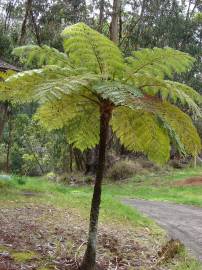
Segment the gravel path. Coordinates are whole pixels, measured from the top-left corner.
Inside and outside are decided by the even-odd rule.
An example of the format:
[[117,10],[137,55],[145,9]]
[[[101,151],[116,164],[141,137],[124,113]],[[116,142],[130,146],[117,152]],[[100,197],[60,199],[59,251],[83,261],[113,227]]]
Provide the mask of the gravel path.
[[188,206],[171,203],[163,202],[151,201],[132,199],[128,199],[123,202],[135,207],[141,212],[152,218],[162,227],[167,230],[170,237],[181,240],[192,254],[196,256],[200,260],[202,261],[202,208],[192,206]]

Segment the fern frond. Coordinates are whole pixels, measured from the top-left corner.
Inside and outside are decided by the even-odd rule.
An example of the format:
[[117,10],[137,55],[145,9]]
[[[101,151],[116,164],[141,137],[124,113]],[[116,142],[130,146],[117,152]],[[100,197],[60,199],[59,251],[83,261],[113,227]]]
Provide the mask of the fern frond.
[[185,148],[181,141],[180,140],[179,136],[178,135],[174,129],[161,117],[159,116],[158,115],[157,120],[162,128],[164,128],[167,132],[169,136],[170,140],[175,147],[175,148],[181,156],[186,156],[187,154],[185,150]]
[[49,131],[62,128],[66,125],[66,123],[77,115],[79,102],[76,101],[77,96],[71,95],[67,95],[60,99],[56,99],[49,102],[46,102],[40,106],[37,110],[36,114],[34,116],[35,120],[38,120],[40,123],[42,125]]
[[198,105],[202,103],[202,96],[198,93],[192,88],[184,84],[178,82],[160,79],[160,78],[152,76],[148,74],[133,74],[128,80],[128,81],[141,90],[145,94],[152,96],[156,96],[160,97],[164,100],[170,101],[170,102],[175,104],[179,104],[179,103],[188,107],[193,114],[193,115],[197,117],[201,117],[201,111]]
[[109,100],[116,105],[121,105],[127,104],[129,99],[134,98],[143,97],[143,95],[141,91],[137,88],[133,86],[121,83],[122,82],[116,81],[108,81],[110,82],[105,81],[101,81],[97,84],[93,85],[92,90],[93,91],[94,91],[104,99]]
[[8,70],[7,72],[0,72],[0,94],[1,92],[0,96],[0,100],[3,101],[9,100],[7,93],[6,95],[7,89],[5,81],[6,80],[10,77],[16,73],[16,72],[12,70]]
[[161,127],[159,127],[158,123],[155,119],[155,116],[144,111],[139,111],[124,107],[120,107],[115,109],[112,120],[112,128],[115,133],[120,140],[123,145],[128,149],[132,151],[139,151],[145,153],[149,159],[160,164],[165,163],[169,159],[170,153],[170,142],[169,137],[165,130]]
[[20,61],[27,66],[36,67],[41,67],[45,65],[56,65],[60,67],[69,67],[70,65],[68,58],[66,54],[61,52],[54,48],[52,48],[46,45],[40,46],[42,47],[35,45],[28,45],[24,46],[18,47],[13,50],[14,55],[19,57]]
[[184,146],[186,153],[194,156],[201,152],[201,141],[196,129],[192,122],[191,118],[175,106],[165,101],[161,101],[156,98],[146,97],[138,101],[136,100],[136,104],[130,105],[134,108],[140,109],[150,113],[161,119],[165,124],[165,128],[168,127],[168,132],[169,134],[171,129],[173,133],[177,135],[180,141],[180,144]]
[[43,126],[49,131],[66,127],[67,133],[67,139],[69,143],[73,144],[73,146],[83,151],[88,148],[92,148],[98,143],[99,139],[99,107],[94,103],[88,101],[85,96],[77,95],[70,95],[68,96],[64,96],[63,99],[50,102],[46,102],[46,103],[40,106],[35,115],[35,120],[38,120],[42,126]]
[[[171,92],[173,88],[175,90],[173,91],[179,92],[184,94],[194,101],[196,103],[200,105],[202,104],[202,96],[196,91],[191,87],[182,83],[177,82],[173,81],[169,81],[167,80],[165,81],[168,86]],[[187,103],[188,105],[188,102]]]
[[82,90],[88,87],[92,82],[97,80],[97,76],[92,74],[79,74],[76,70],[72,70],[68,68],[61,68],[57,66],[46,66],[42,69],[39,69],[22,72],[14,75],[10,77],[5,81],[6,85],[5,94],[12,102],[17,103],[24,103],[29,102],[34,100],[45,101],[48,99],[62,98],[64,94],[68,94]]
[[118,76],[122,71],[124,63],[121,53],[117,46],[105,36],[92,29],[83,23],[78,23],[64,29],[62,36],[64,40],[64,48],[70,60],[72,65],[78,67],[85,67],[89,71],[100,74],[102,74],[105,78]]
[[171,77],[175,73],[181,73],[189,70],[195,60],[190,55],[180,51],[175,50],[171,48],[155,48],[153,49],[144,49],[137,51],[133,52],[132,56],[127,58],[127,61],[130,67],[133,74],[138,73],[149,74],[153,76],[157,76],[162,78],[166,76]]
[[168,123],[168,124],[175,132],[179,137],[181,142],[184,146],[185,151],[189,154],[193,156],[195,156],[200,153],[201,149],[201,141],[196,129],[192,122],[191,118],[190,117],[175,106],[168,103],[169,102],[165,102],[164,101],[163,106],[158,107],[157,105],[159,115],[164,119],[164,121]]
[[100,131],[99,124],[99,111],[98,107],[94,107],[96,108],[92,108],[84,113],[78,114],[77,116],[67,123],[67,139],[70,144],[73,144],[74,147],[77,148],[82,151],[89,149],[91,149],[96,146],[99,142],[99,129]]

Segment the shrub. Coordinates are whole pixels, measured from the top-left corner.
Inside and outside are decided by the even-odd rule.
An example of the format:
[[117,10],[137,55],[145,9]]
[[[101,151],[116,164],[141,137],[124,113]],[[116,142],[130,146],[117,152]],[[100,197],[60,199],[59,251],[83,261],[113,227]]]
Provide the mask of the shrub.
[[172,168],[177,169],[182,169],[187,167],[188,165],[182,162],[181,160],[174,159],[170,161],[169,164]]
[[136,174],[138,174],[142,171],[142,167],[138,162],[134,162],[130,160],[124,159],[126,160],[121,160],[117,162],[108,170],[107,175],[108,178],[115,181],[120,180],[126,179],[131,177]]
[[89,184],[89,185],[93,184],[95,179],[94,178],[93,176],[88,175],[84,177],[84,183]]

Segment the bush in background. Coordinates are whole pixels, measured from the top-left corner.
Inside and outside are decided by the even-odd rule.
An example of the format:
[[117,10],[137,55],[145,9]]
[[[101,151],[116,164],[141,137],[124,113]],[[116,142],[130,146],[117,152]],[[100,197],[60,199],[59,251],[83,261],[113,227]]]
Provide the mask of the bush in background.
[[124,160],[120,160],[115,163],[107,172],[107,178],[108,178],[114,181],[123,180],[131,177],[137,174],[142,173],[140,172],[144,169],[143,168],[139,162],[135,162],[131,160],[126,159]]

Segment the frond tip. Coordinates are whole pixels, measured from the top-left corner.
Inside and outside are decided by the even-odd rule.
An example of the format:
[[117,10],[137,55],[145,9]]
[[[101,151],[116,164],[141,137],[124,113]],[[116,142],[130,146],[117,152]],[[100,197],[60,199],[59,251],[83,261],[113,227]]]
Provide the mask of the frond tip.
[[163,77],[167,76],[171,78],[174,73],[181,73],[189,70],[194,62],[194,58],[188,54],[171,48],[156,48],[152,49],[144,49],[137,51],[133,52],[132,56],[126,59],[134,74],[137,73],[149,74],[155,76]]
[[33,45],[28,45],[24,46],[18,47],[13,50],[13,54],[19,57],[20,61],[27,66],[41,67],[45,65],[56,65],[60,67],[67,67],[69,66],[69,62],[68,58],[66,54],[61,52],[54,48],[52,48],[46,45],[41,46]]

